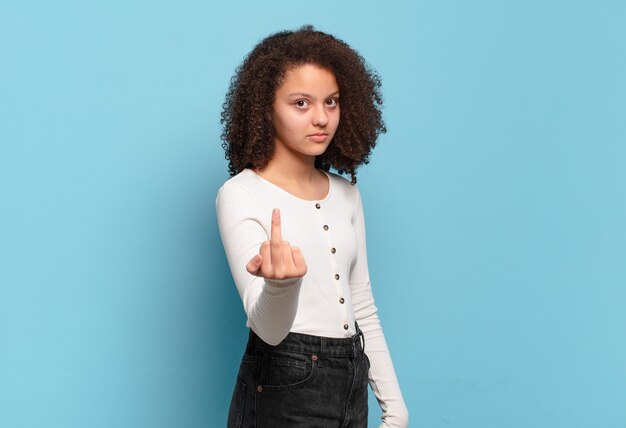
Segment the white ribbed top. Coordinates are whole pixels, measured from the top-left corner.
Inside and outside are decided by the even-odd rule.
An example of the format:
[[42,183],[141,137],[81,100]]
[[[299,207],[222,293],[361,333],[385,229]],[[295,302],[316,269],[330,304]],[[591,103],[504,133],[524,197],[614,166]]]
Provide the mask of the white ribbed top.
[[[248,168],[230,179],[219,189],[216,202],[218,225],[232,274],[248,318],[247,325],[264,341],[273,345],[280,343],[289,332],[338,338],[346,338],[356,334],[353,321],[357,321],[365,337],[365,351],[371,363],[369,375],[370,384],[383,412],[383,427],[404,427],[408,425],[408,413],[402,397],[372,294],[367,263],[365,229],[360,192],[344,178],[329,172],[330,190],[324,199],[311,201],[298,198],[263,178]],[[271,215],[274,208],[280,208],[282,237],[292,245],[300,248],[307,265],[307,273],[303,278],[284,280],[266,280],[248,273],[245,266],[259,251],[260,244],[269,239],[271,227]]]

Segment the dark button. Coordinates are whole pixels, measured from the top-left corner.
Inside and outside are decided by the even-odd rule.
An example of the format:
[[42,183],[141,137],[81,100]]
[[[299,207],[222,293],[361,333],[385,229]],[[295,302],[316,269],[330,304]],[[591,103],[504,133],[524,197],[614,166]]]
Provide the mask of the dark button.
[[348,324],[344,324],[343,326],[344,330],[348,330],[349,327]]
[[[258,385],[257,388],[257,392],[262,392],[263,389],[261,385]],[[344,326],[345,328],[345,325]]]
[[312,359],[313,361],[317,361],[318,357],[317,355],[312,355]]
[[345,301],[344,298],[340,298],[339,300],[340,304],[344,304]]
[[329,228],[328,225],[324,225],[323,227],[325,231],[328,231]]
[[318,210],[319,209],[321,208],[321,205],[318,203],[316,203],[315,206]]
[[335,247],[331,248],[331,253],[334,254],[336,253],[336,249],[334,248]]
[[336,280],[339,280],[340,277],[339,274],[335,274],[334,276]]

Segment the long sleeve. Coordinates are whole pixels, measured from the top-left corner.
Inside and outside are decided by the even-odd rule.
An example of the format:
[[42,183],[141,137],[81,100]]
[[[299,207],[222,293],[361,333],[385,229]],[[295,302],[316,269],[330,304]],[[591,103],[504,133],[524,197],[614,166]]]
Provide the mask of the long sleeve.
[[258,254],[260,245],[269,238],[270,233],[268,223],[264,223],[264,217],[271,218],[271,211],[265,212],[257,197],[245,187],[233,182],[228,182],[219,190],[216,201],[216,212],[220,234],[235,284],[242,300],[244,309],[247,315],[249,327],[268,344],[275,345],[281,342],[290,331],[296,315],[298,304],[298,299],[302,278],[282,280],[267,280],[250,274],[246,269],[248,261]]
[[403,428],[408,426],[408,412],[401,393],[389,351],[375,305],[369,277],[366,247],[366,239],[364,217],[360,192],[355,187],[356,209],[354,225],[357,241],[357,258],[350,275],[350,284],[353,310],[357,321],[365,337],[365,351],[370,361],[369,382],[382,410],[382,421],[381,428]]

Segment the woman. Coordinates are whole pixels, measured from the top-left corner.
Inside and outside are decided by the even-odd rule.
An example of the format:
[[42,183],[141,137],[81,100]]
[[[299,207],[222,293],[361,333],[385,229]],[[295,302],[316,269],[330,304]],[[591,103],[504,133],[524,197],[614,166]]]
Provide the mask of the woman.
[[[228,427],[367,427],[367,386],[368,380],[383,410],[383,427],[403,427],[408,425],[408,416],[375,307],[368,274],[363,213],[360,194],[356,185],[356,168],[366,162],[380,132],[386,132],[380,110],[382,103],[379,78],[346,43],[308,26],[294,32],[280,32],[266,38],[251,51],[232,79],[222,114],[224,147],[231,177],[219,190],[216,205],[220,232],[231,271],[247,315],[250,337],[240,368],[228,416]],[[331,168],[351,175],[351,181],[329,172]]]

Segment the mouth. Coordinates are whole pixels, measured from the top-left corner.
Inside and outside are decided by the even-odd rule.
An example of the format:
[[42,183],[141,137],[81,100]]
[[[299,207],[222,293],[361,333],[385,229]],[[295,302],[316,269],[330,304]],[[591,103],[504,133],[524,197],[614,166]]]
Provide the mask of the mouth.
[[327,140],[329,136],[328,134],[324,133],[314,133],[316,134],[311,134],[307,136],[307,137],[316,142],[323,142]]

